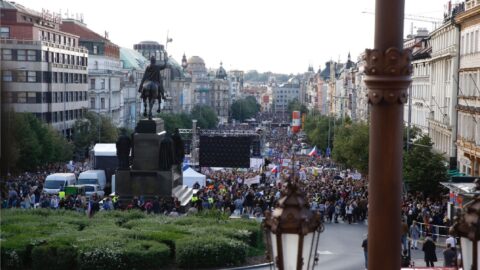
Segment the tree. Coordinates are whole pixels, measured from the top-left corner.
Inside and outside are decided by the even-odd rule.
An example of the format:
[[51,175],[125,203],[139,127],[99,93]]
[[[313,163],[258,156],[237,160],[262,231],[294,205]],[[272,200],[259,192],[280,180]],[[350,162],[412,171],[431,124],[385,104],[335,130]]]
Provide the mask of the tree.
[[164,113],[162,113],[158,116],[164,120],[164,126],[166,131],[170,133],[174,132],[175,128],[182,128],[186,129],[191,128],[192,124],[191,118],[190,115],[184,113],[178,114]]
[[75,153],[80,156],[83,157],[90,147],[94,144],[99,142],[104,143],[113,143],[117,141],[118,135],[118,130],[113,124],[110,118],[98,114],[94,112],[87,112],[84,119],[79,119],[75,122],[74,127],[73,141],[75,148]]
[[197,121],[198,127],[205,129],[209,129],[214,128],[217,126],[218,122],[218,118],[215,111],[210,107],[209,106],[201,105],[197,105],[192,109],[191,114],[192,119],[196,119]]
[[309,113],[307,108],[304,104],[300,103],[298,99],[295,98],[288,103],[288,107],[287,108],[291,115],[292,111],[299,111],[303,114]]
[[426,135],[422,135],[418,139],[414,141],[415,145],[412,145],[409,152],[405,152],[403,160],[404,165],[403,168],[403,173],[405,181],[411,190],[423,192],[427,196],[436,192],[439,187],[439,182],[446,181],[448,180],[447,171],[447,167],[444,159],[442,155],[433,151],[432,147],[433,145],[431,138]]
[[260,105],[253,96],[247,96],[247,97],[243,99],[239,99],[233,102],[231,106],[231,112],[232,118],[242,122],[247,119],[255,116],[260,110]]
[[6,132],[2,134],[2,144],[5,145],[2,149],[2,174],[7,171],[12,172],[38,169],[37,167],[53,163],[66,161],[72,158],[72,145],[59,133],[50,126],[29,113],[16,113],[12,111],[7,113],[6,117],[2,119]]
[[335,127],[341,124],[341,121],[334,118],[321,115],[307,115],[305,122],[304,130],[307,135],[308,140],[312,145],[316,145],[320,149],[326,150],[328,146],[332,149],[335,132]]
[[369,150],[369,126],[364,123],[353,123],[346,122],[336,128],[332,154],[333,159],[337,162],[345,165],[348,167],[356,169],[363,174],[368,174]]

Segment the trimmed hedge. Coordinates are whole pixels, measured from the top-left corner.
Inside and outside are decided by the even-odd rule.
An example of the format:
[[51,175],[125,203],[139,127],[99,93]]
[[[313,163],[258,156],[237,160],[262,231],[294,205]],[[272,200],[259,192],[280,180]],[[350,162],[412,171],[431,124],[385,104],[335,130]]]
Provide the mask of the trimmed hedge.
[[83,270],[115,270],[126,269],[126,264],[123,257],[123,251],[119,248],[115,249],[108,247],[104,247],[102,248],[96,248],[90,251],[84,251],[79,254],[77,263],[79,267],[78,269]]
[[222,237],[208,235],[193,238],[178,240],[176,247],[176,261],[178,265],[183,268],[193,269],[200,268],[217,267],[234,266],[245,262],[248,246],[239,241]]
[[127,268],[128,269],[160,269],[164,266],[171,264],[171,258],[170,249],[167,245],[154,241],[150,241],[140,240],[133,242],[129,242],[124,249],[123,254]]
[[44,245],[36,246],[32,249],[31,258],[32,256],[32,268],[35,270],[55,270],[74,269],[76,264],[77,251],[75,247],[65,244],[52,242],[54,243],[48,243]]
[[39,237],[41,236],[35,235],[20,234],[10,238],[6,240],[2,240],[0,248],[1,258],[1,269],[23,269],[31,265],[31,252],[34,246],[42,242],[42,240],[36,240],[35,236]]
[[260,223],[249,220],[233,220],[218,212],[205,211],[198,215],[174,218],[155,215],[147,215],[138,211],[113,211],[97,213],[93,218],[88,218],[85,214],[68,211],[44,209],[32,209],[27,211],[19,209],[4,209],[0,214],[0,239],[1,269],[31,269],[35,270],[50,269],[94,270],[99,269],[113,270],[118,269],[162,269],[171,264],[175,267],[193,268],[226,267],[237,265],[245,262],[247,256],[254,256],[261,253],[263,249]]

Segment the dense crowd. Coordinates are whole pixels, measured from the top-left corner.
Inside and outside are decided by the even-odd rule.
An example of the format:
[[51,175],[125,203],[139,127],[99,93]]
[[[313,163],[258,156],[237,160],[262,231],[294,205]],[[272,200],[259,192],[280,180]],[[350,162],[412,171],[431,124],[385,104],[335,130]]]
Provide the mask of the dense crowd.
[[6,178],[0,180],[1,188],[0,196],[2,208],[14,208],[18,207],[27,209],[39,207],[46,208],[56,208],[65,207],[66,203],[66,196],[63,201],[58,195],[50,195],[43,193],[43,187],[45,179],[49,174],[70,172],[75,173],[77,177],[83,171],[90,169],[88,159],[84,162],[70,162],[66,164],[59,163],[37,168],[36,172],[27,172],[17,175],[8,174]]
[[[208,180],[206,186],[196,185],[197,194],[193,196],[191,204],[198,211],[215,208],[230,213],[261,217],[266,209],[272,209],[279,198],[288,178],[298,179],[299,185],[306,195],[312,209],[320,212],[326,222],[336,223],[340,220],[349,223],[362,222],[367,218],[368,208],[368,181],[363,178],[353,177],[354,173],[349,170],[340,171],[328,157],[302,155],[298,152],[304,140],[301,136],[291,134],[286,127],[272,127],[265,136],[268,155],[265,160],[269,163],[260,169],[223,169],[219,170],[203,169]],[[116,197],[107,197],[103,200],[80,195],[70,196],[47,195],[42,192],[44,179],[49,174],[59,172],[73,172],[77,174],[89,168],[88,161],[81,163],[57,164],[42,168],[37,171],[9,177],[2,181],[2,207],[40,208],[62,208],[82,211],[90,209],[94,211],[120,208],[125,209],[138,209],[153,213],[165,213],[175,215],[181,212],[180,202],[175,198],[170,199],[158,198],[147,200],[142,197],[135,197],[128,203],[120,205]],[[450,221],[446,217],[447,199],[433,200],[425,197],[420,193],[405,195],[401,211],[405,225],[405,235],[411,236],[410,229],[414,223],[423,224],[422,234],[434,236],[443,232],[434,225],[450,226]],[[257,121],[264,119],[271,119],[271,115],[258,115]],[[249,180],[259,177],[252,185]],[[255,129],[251,125],[243,128]],[[230,125],[222,128],[231,129]]]

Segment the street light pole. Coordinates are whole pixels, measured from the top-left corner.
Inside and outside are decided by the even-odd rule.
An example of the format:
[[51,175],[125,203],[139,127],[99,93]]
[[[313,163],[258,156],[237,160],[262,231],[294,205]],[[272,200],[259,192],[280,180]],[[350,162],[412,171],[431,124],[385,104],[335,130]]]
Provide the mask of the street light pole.
[[[368,270],[400,269],[401,262],[400,258],[401,250],[401,219],[400,215],[402,183],[403,106],[407,99],[407,89],[411,82],[411,52],[403,49],[404,0],[376,0],[375,25],[375,41],[373,50],[367,49],[365,58],[366,62],[365,71],[366,75],[365,82],[368,89],[368,100],[371,105],[370,139],[369,146],[369,185]],[[385,241],[389,238],[393,241]]]

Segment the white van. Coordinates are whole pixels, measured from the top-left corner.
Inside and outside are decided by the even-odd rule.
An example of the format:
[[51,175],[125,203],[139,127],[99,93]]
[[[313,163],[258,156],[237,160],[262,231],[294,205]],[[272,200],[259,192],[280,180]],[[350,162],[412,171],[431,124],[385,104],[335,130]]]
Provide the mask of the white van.
[[87,170],[87,171],[80,173],[78,179],[77,183],[78,185],[95,184],[99,185],[101,190],[104,190],[106,183],[106,175],[104,170]]
[[44,185],[43,189],[45,193],[50,194],[57,194],[67,186],[70,186],[75,185],[76,181],[76,177],[74,173],[56,173],[47,176]]

